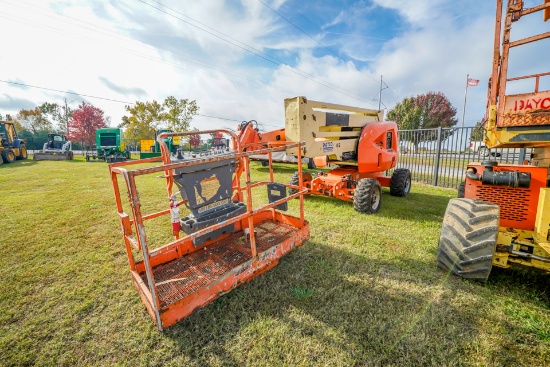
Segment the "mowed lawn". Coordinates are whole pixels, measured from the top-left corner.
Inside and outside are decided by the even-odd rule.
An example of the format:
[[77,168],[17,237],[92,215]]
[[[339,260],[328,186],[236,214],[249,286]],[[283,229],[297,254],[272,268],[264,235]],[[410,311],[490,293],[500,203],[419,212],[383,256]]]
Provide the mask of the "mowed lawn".
[[[405,198],[394,198],[385,188],[381,212],[375,215],[360,215],[354,211],[352,204],[329,198],[310,197],[305,200],[306,219],[311,223],[311,239],[284,258],[274,269],[229,293],[162,333],[158,331],[132,285],[107,165],[103,162],[86,163],[81,156],[74,161],[21,161],[0,166],[0,366],[39,365],[222,366],[550,366],[550,275],[526,269],[508,270],[494,269],[487,285],[455,278],[436,268],[435,259],[440,227],[447,201],[457,192],[413,183],[411,194]],[[296,167],[279,164],[274,167],[286,183]],[[252,180],[267,178],[267,169],[253,162]],[[296,213],[298,200],[293,200],[291,211]]]

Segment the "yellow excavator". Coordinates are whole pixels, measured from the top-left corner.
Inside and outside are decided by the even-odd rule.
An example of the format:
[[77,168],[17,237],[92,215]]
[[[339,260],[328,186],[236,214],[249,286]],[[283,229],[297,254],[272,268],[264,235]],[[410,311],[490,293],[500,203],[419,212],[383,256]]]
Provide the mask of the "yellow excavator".
[[[450,200],[445,213],[438,246],[437,259],[438,266],[462,278],[486,281],[493,266],[504,268],[518,265],[531,267],[550,272],[550,90],[545,90],[540,86],[549,86],[550,72],[540,72],[528,75],[509,75],[509,64],[511,55],[518,59],[527,44],[538,46],[541,51],[549,50],[550,28],[544,33],[533,34],[523,38],[525,34],[511,36],[512,30],[519,23],[535,24],[534,14],[542,12],[544,21],[550,20],[550,0],[545,0],[542,4],[527,8],[522,0],[508,0],[504,9],[502,0],[497,0],[492,73],[489,81],[487,110],[484,120],[484,142],[488,148],[529,148],[532,152],[527,160],[520,165],[498,164],[494,161],[488,160],[468,164],[465,177],[464,189],[459,191],[459,198]],[[523,65],[526,71],[549,66],[543,57],[531,58],[533,65]],[[541,26],[547,25],[539,21]]]

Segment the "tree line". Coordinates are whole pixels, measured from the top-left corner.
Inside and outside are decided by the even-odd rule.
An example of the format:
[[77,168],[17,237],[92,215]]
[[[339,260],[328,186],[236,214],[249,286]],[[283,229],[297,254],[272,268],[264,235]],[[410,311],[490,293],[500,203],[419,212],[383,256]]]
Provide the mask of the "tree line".
[[[110,125],[110,117],[106,116],[103,110],[86,102],[81,102],[75,110],[65,98],[61,104],[46,102],[32,109],[21,109],[15,119],[18,129],[23,137],[32,137],[38,139],[45,139],[48,133],[52,132],[66,135],[68,139],[77,142],[81,142],[85,145],[93,145],[95,141],[95,130]],[[195,100],[179,99],[169,95],[161,104],[155,100],[143,102],[139,101],[132,105],[125,105],[126,114],[117,126],[123,129],[125,138],[136,143],[143,139],[154,139],[156,132],[161,129],[169,129],[173,131],[188,131],[193,117],[198,114],[199,108]],[[391,120],[396,122],[400,130],[430,129],[440,127],[454,127],[457,123],[456,110],[444,94],[440,92],[429,92],[427,93],[405,98],[394,106],[387,114],[387,120]],[[423,140],[434,140],[438,137],[423,135]],[[446,134],[451,135],[453,130],[448,130]],[[416,146],[420,141],[413,142]],[[476,130],[481,136],[481,130]]]
[[[67,136],[69,140],[88,146],[95,145],[95,133],[97,129],[109,127],[111,120],[102,109],[86,102],[82,102],[75,108],[71,107],[72,102],[64,99],[62,104],[45,102],[40,105],[30,109],[21,109],[14,118],[11,118],[14,122],[18,131],[22,138],[31,138],[35,140],[46,140],[49,133],[55,133]],[[150,102],[142,102],[138,101],[134,104],[124,106],[128,115],[123,116],[121,123],[117,126],[123,129],[126,140],[137,142],[143,139],[153,139],[158,129],[169,129],[175,131],[188,131],[193,116],[197,114],[199,109],[195,100],[179,99],[169,95],[162,104],[154,100]]]

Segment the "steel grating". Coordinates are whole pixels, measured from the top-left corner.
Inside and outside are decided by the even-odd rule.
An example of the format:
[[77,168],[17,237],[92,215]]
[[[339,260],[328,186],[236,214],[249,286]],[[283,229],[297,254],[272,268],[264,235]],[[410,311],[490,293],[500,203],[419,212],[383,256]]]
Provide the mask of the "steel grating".
[[294,233],[296,229],[294,227],[279,223],[268,221],[270,222],[262,222],[259,226],[255,227],[256,231],[256,245],[258,253],[263,252],[270,248],[276,244],[281,242],[288,238]]
[[[228,237],[194,252],[153,268],[153,273],[157,289],[157,294],[162,308],[188,296],[202,288],[215,282],[240,265],[252,259],[250,244],[242,230]],[[257,224],[255,228],[257,248],[257,253],[261,253],[277,245],[297,232],[297,228],[271,220],[267,220]],[[145,284],[148,284],[145,271],[140,274]]]

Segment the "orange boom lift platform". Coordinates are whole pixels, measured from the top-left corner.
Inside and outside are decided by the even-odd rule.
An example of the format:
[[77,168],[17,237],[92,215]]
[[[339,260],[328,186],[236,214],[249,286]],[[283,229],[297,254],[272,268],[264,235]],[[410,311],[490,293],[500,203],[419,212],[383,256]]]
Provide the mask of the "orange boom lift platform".
[[[245,146],[241,147],[235,134],[229,130],[210,130],[198,132],[170,133],[161,134],[157,137],[162,153],[161,157],[114,163],[109,166],[114,193],[133,283],[148,311],[160,330],[176,323],[241,284],[250,280],[275,266],[281,257],[309,238],[309,223],[304,219],[302,182],[297,185],[276,183],[271,169],[269,181],[252,183],[250,176],[250,158]],[[219,150],[188,157],[179,152],[171,156],[163,138],[219,132],[230,135],[236,150]],[[145,214],[141,209],[145,195],[139,193],[137,181],[141,184],[144,176],[160,175],[166,180],[167,195],[163,210]],[[170,226],[174,237],[171,242],[153,249],[146,232],[147,222],[154,221],[157,231],[159,219],[164,218],[169,238]],[[276,151],[295,148],[299,157],[301,143],[279,142],[253,152],[270,155]],[[253,207],[253,193],[262,186],[267,188],[268,203]],[[288,209],[288,201],[299,197],[299,217],[283,213]],[[190,212],[181,218],[178,210],[184,204]],[[128,204],[122,201],[121,192],[125,187]],[[178,189],[176,193],[171,192],[175,183]],[[151,191],[147,185],[142,193]],[[244,173],[244,185],[241,179]]]

